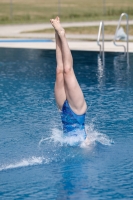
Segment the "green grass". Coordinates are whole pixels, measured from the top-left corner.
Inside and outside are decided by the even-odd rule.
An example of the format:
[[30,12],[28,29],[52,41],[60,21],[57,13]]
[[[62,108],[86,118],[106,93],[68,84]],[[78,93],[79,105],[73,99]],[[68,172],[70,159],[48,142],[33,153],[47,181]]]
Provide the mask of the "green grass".
[[[0,24],[9,24],[14,23],[12,24],[21,23],[30,23],[49,22],[49,18],[53,18],[57,15],[58,15],[60,16],[62,21],[79,21],[110,20],[114,19],[118,20],[119,17],[122,12],[125,12],[129,14],[131,20],[133,16],[133,0],[92,0],[60,0],[60,5],[58,8],[58,0],[12,0],[12,8],[10,5],[10,0],[0,0]],[[102,3],[105,2],[105,5]]]

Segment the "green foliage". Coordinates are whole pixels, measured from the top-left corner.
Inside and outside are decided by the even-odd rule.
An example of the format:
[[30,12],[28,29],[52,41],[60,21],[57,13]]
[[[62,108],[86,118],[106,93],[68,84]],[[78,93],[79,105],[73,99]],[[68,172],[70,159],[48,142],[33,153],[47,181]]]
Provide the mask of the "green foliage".
[[118,0],[104,0],[106,1],[100,0],[84,0],[80,1],[74,0],[60,0],[60,4],[57,0],[18,0],[13,0],[11,5],[10,0],[0,0],[0,24],[19,23],[30,23],[49,22],[49,19],[54,17],[58,15],[60,16],[62,21],[74,21],[103,20],[109,20],[113,19],[118,20],[119,17],[122,12],[127,12],[130,16],[130,20],[133,16],[133,0],[122,0],[124,1]]

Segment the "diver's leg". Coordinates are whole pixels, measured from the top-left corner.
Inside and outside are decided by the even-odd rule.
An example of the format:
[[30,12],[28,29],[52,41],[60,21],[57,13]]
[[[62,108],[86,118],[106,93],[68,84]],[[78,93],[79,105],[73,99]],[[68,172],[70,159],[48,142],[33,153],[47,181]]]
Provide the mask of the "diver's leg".
[[59,37],[56,31],[55,32],[56,48],[56,59],[57,63],[56,74],[55,91],[55,98],[58,106],[60,110],[61,110],[65,100],[66,100],[66,95],[64,86],[64,82],[63,67],[62,55],[61,50],[61,42]]
[[61,25],[59,21],[55,20],[52,20],[52,24],[57,32],[60,38],[61,44],[62,55],[64,71],[64,77],[65,87],[66,97],[73,111],[77,114],[81,114],[85,113],[87,107],[84,98],[82,91],[78,83],[73,70],[73,61],[71,53],[65,36],[65,32]]

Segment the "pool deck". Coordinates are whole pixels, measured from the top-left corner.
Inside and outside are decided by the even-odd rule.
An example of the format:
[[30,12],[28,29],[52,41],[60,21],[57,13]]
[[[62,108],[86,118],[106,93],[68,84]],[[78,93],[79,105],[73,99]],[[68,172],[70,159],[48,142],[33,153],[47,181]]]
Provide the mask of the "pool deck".
[[[0,42],[0,47],[7,48],[22,48],[39,49],[55,49],[55,42],[53,41],[51,42]],[[99,51],[99,47],[96,42],[84,41],[74,41],[76,42],[69,41],[69,46],[71,50],[76,50],[93,51]],[[123,52],[123,47],[118,47],[114,46],[113,42],[105,42],[104,46],[104,50],[107,52]],[[133,43],[130,42],[129,47],[129,52],[133,52]]]
[[[43,24],[38,24],[18,25],[0,25],[0,47],[7,48],[22,48],[43,49],[55,49],[54,31],[52,34],[34,33],[26,33],[29,31],[41,30],[51,28],[51,24],[47,23]],[[69,42],[69,46],[71,50],[78,50],[95,51],[99,51],[99,47],[97,44],[97,35],[83,34],[67,34],[68,42]],[[105,35],[105,37],[104,50],[108,52],[123,52],[123,47],[116,47],[113,43],[113,41],[114,35]],[[75,23],[63,23],[63,27],[72,27],[95,26],[99,26],[99,22],[77,22]],[[116,26],[118,22],[116,21],[106,21],[104,22],[105,26],[107,24],[114,25],[114,29],[115,27]],[[129,52],[133,52],[133,42],[129,42]],[[129,20],[129,25],[133,24],[133,20]],[[133,36],[129,36],[130,40],[133,40]],[[125,44],[125,42],[119,42],[119,44]],[[124,24],[124,22],[121,23]]]

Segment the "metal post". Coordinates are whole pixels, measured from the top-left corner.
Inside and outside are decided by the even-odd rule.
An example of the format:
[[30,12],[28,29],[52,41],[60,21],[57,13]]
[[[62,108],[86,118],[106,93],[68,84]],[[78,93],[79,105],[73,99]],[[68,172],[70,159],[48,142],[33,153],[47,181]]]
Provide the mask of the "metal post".
[[126,28],[127,36],[127,63],[129,67],[129,22],[128,15],[126,16],[127,20],[127,24]]
[[103,15],[106,15],[106,0],[103,0]]
[[12,0],[10,0],[10,19],[11,21],[13,17],[12,12],[13,14],[12,4]]
[[[97,43],[100,48],[100,57],[102,52],[102,57],[103,67],[105,63],[104,58],[105,60],[104,55],[104,23],[105,22],[101,21],[99,26],[99,30],[98,34]],[[102,47],[101,45],[99,41],[100,41],[100,36],[102,30]]]
[[103,67],[105,65],[104,52],[104,22],[102,22],[102,53],[103,63]]
[[61,2],[60,1],[62,0],[58,0],[58,16],[62,15],[61,14]]
[[[119,20],[118,25],[116,29],[116,30],[113,42],[115,46],[122,46],[124,49],[124,55],[127,55],[127,63],[129,67],[129,29],[128,31],[129,27],[128,16],[126,13],[122,13]],[[122,45],[116,44],[117,34],[118,31],[120,26],[121,21],[123,16],[126,16],[126,23],[127,21],[126,26],[127,42],[126,40],[127,44],[127,48],[126,49],[125,45]]]

